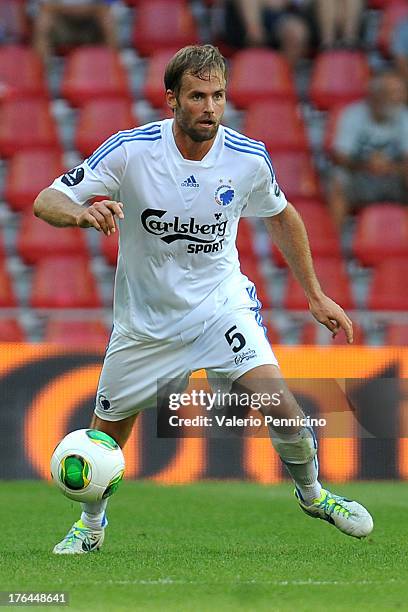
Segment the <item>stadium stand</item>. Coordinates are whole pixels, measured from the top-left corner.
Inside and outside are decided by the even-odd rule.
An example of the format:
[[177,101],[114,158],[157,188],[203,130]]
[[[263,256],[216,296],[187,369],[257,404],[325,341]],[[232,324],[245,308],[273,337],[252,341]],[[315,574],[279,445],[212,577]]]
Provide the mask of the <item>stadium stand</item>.
[[0,318],[0,342],[24,342],[26,339],[24,331],[21,325],[17,319],[11,318]]
[[32,97],[7,100],[1,105],[0,140],[0,156],[9,157],[24,149],[40,148],[59,149],[59,139],[54,119],[51,114],[48,101],[41,98]]
[[[342,345],[347,345],[347,339],[344,333],[340,333],[333,339],[330,331],[320,325],[316,322],[311,321],[303,325],[299,337],[299,343],[307,345],[327,345],[331,346]],[[362,328],[358,325],[354,323],[353,328],[353,344],[359,345],[364,344],[364,334]]]
[[[327,258],[321,259],[315,258],[315,267],[323,289],[334,301],[340,302],[345,309],[353,309],[355,305],[348,276],[343,262],[336,258]],[[308,310],[308,305],[302,289],[300,285],[295,279],[291,272],[289,276],[284,298],[284,307],[290,310]]]
[[1,42],[22,43],[28,36],[28,28],[26,8],[26,4],[25,0],[0,0],[0,13],[1,35]]
[[189,44],[193,44],[199,41],[198,30],[189,6],[184,0],[173,0],[170,11],[168,0],[143,0],[138,3],[137,12],[132,35],[134,47],[138,50],[141,55],[149,56],[159,49],[174,48],[180,48]]
[[408,325],[406,324],[393,323],[389,325],[386,331],[385,338],[385,342],[387,345],[406,346],[408,345]]
[[140,123],[137,118],[133,115],[131,102],[126,98],[112,98],[104,99],[89,100],[80,110],[75,133],[75,147],[83,157],[89,157],[102,142],[113,134],[119,131],[129,129]]
[[353,252],[361,263],[366,266],[377,266],[385,259],[399,256],[408,258],[408,212],[406,207],[392,203],[372,204],[360,212],[357,218],[356,229],[353,240]]
[[321,190],[317,174],[311,156],[303,152],[278,152],[272,154],[272,163],[279,181],[282,186],[284,186],[285,193],[289,200],[297,201],[302,200],[310,200],[315,201],[319,199],[321,195]]
[[[339,235],[329,214],[327,209],[323,204],[319,202],[296,200],[295,206],[304,221],[308,234],[311,248],[313,256],[318,258],[333,257],[340,260],[342,257],[340,240]],[[286,265],[282,255],[275,246],[271,244],[273,255],[276,263],[279,267]]]
[[30,305],[35,308],[67,308],[98,308],[102,305],[99,291],[90,267],[88,259],[79,256],[63,257],[52,256],[41,260],[34,269]]
[[370,310],[381,310],[388,311],[392,310],[399,311],[404,311],[408,310],[408,286],[406,280],[408,277],[408,258],[388,258],[377,266],[374,271],[372,282],[369,292],[367,305]]
[[[45,308],[50,318],[45,327],[45,338],[52,342],[87,344],[108,338],[99,308],[106,307],[104,319],[109,320],[112,273],[117,257],[117,234],[108,238],[72,229],[62,231],[48,226],[31,216],[31,205],[38,192],[66,169],[94,151],[112,133],[171,115],[164,103],[163,72],[167,61],[180,46],[205,39],[216,17],[217,3],[200,0],[126,0],[121,26],[119,50],[106,47],[79,47],[52,59],[44,68],[29,43],[25,0],[0,0],[0,224],[6,239],[0,243],[0,340],[40,339]],[[280,185],[303,216],[324,288],[347,309],[355,309],[354,294],[364,308],[355,319],[364,318],[364,330],[357,325],[355,332],[356,342],[374,343],[378,335],[369,336],[384,325],[384,343],[407,343],[406,326],[394,317],[408,307],[404,285],[408,263],[408,218],[405,204],[371,203],[340,231],[335,228],[327,209],[324,188],[338,115],[344,105],[365,95],[371,67],[390,68],[389,48],[391,32],[399,20],[408,13],[408,2],[400,0],[369,0],[365,19],[372,28],[366,41],[378,46],[368,52],[346,49],[316,50],[313,63],[307,60],[293,73],[281,53],[265,48],[247,48],[231,54],[226,121],[231,127],[267,144]],[[273,343],[298,341],[316,344],[332,344],[329,332],[309,321],[303,292],[288,274],[282,257],[258,228],[259,224],[243,218],[237,240],[243,271],[256,283]],[[25,318],[29,310],[28,320],[40,320],[35,332]],[[65,309],[76,309],[75,320],[66,317]],[[267,312],[273,300],[273,317]],[[345,342],[343,333],[334,343]],[[387,311],[396,311],[388,322]]]
[[169,60],[177,50],[177,48],[170,48],[172,49],[159,50],[153,53],[151,57],[149,58],[143,87],[143,96],[153,107],[158,108],[163,107],[163,77],[165,68]]
[[310,90],[310,97],[315,106],[321,110],[327,110],[339,105],[348,103],[364,97],[367,89],[370,73],[368,61],[365,55],[360,51],[334,50],[320,53],[315,60],[311,77]]
[[326,154],[330,156],[333,154],[336,132],[338,122],[342,113],[345,108],[346,104],[339,104],[330,109],[327,115],[326,123],[324,133],[323,148]]
[[94,345],[106,344],[109,338],[109,334],[106,326],[101,320],[73,320],[61,318],[50,318],[47,322],[44,337],[44,342],[64,344],[66,346],[79,346],[88,347]]
[[79,107],[92,100],[99,98],[117,97],[131,99],[131,96],[127,74],[121,62],[119,53],[111,48],[100,46],[86,46],[73,50],[68,57],[61,87],[61,95],[74,106]]
[[235,54],[232,60],[232,65],[229,78],[228,94],[231,101],[239,108],[246,108],[255,102],[281,99],[282,100],[297,100],[293,77],[288,64],[278,52],[264,49],[245,49]]
[[31,265],[36,264],[42,260],[49,257],[68,256],[82,256],[86,258],[88,255],[88,251],[84,232],[79,229],[70,227],[61,232],[59,228],[53,227],[34,217],[29,210],[22,218],[16,244],[18,253],[26,264]]
[[17,302],[11,278],[9,273],[5,265],[4,259],[0,263],[0,307],[8,308],[17,307]]
[[384,3],[383,7],[384,9],[382,14],[380,27],[378,33],[378,39],[377,41],[378,47],[385,56],[390,56],[390,49],[391,37],[394,29],[398,23],[408,16],[408,3],[404,0],[393,0]]
[[4,188],[4,197],[12,209],[16,211],[22,211],[26,210],[31,213],[33,201],[40,191],[44,188],[50,185],[54,178],[62,174],[64,170],[62,156],[59,151],[51,150],[32,149],[25,151],[17,151],[10,160]]
[[251,104],[246,112],[243,124],[243,130],[245,134],[254,139],[263,141],[269,150],[274,151],[284,151],[295,152],[300,151],[309,152],[309,144],[305,126],[298,107],[294,102],[282,100],[269,100]]
[[8,99],[14,97],[37,96],[47,97],[47,91],[43,67],[38,57],[31,48],[21,45],[6,45],[0,48],[0,82],[2,86],[2,96]]

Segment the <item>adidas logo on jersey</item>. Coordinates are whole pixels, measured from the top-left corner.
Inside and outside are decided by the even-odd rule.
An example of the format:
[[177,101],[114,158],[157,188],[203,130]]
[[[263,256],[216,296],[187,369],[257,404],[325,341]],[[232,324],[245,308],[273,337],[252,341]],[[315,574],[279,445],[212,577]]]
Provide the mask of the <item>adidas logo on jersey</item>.
[[199,188],[199,184],[197,182],[193,174],[184,181],[181,184],[182,187],[188,187]]

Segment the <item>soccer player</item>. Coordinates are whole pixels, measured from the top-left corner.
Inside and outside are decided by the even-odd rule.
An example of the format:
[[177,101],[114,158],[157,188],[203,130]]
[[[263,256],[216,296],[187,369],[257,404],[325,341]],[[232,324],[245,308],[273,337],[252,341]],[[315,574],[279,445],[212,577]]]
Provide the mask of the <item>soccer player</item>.
[[[177,52],[167,65],[164,78],[167,103],[175,117],[113,135],[79,166],[60,177],[38,195],[34,205],[35,215],[57,227],[75,226],[95,229],[109,236],[120,227],[114,303],[114,326],[101,373],[91,427],[108,433],[123,447],[141,410],[155,405],[158,378],[188,381],[191,372],[204,368],[210,376],[226,379],[251,393],[280,391],[283,383],[277,360],[266,338],[254,285],[241,271],[235,243],[239,219],[243,216],[262,216],[270,233],[306,293],[312,315],[335,335],[342,329],[350,344],[353,339],[352,323],[341,307],[324,294],[315,275],[305,227],[294,207],[288,203],[278,184],[265,145],[221,125],[226,102],[226,67],[224,58],[212,45],[186,47]],[[295,484],[295,497],[306,514],[330,522],[343,532],[359,538],[368,535],[373,527],[372,517],[362,505],[324,490],[318,480],[317,445],[313,432],[306,427],[270,429],[271,439]],[[54,550],[56,554],[84,553],[101,548],[104,538],[107,499],[97,503],[83,503],[81,517]],[[263,412],[278,417],[294,418],[305,416],[287,387],[279,406],[266,407]],[[88,205],[91,198],[98,195],[108,199]],[[236,358],[245,349],[247,358]]]

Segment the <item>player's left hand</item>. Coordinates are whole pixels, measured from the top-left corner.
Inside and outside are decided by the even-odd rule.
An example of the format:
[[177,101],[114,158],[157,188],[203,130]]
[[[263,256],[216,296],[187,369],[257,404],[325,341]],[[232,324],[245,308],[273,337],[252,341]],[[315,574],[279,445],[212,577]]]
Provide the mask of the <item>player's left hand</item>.
[[353,344],[353,326],[352,322],[343,309],[335,302],[323,293],[317,298],[309,299],[309,307],[310,311],[316,320],[327,327],[331,331],[333,340],[342,328],[343,329],[349,344]]

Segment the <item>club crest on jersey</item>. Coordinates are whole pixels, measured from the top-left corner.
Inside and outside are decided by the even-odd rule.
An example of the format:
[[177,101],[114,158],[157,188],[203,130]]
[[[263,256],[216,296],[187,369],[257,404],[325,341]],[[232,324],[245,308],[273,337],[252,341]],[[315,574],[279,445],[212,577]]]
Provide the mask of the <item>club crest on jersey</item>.
[[229,206],[232,202],[235,196],[235,190],[231,184],[231,181],[229,181],[229,184],[225,184],[221,179],[220,184],[217,188],[214,195],[216,203],[220,206],[225,207]]

